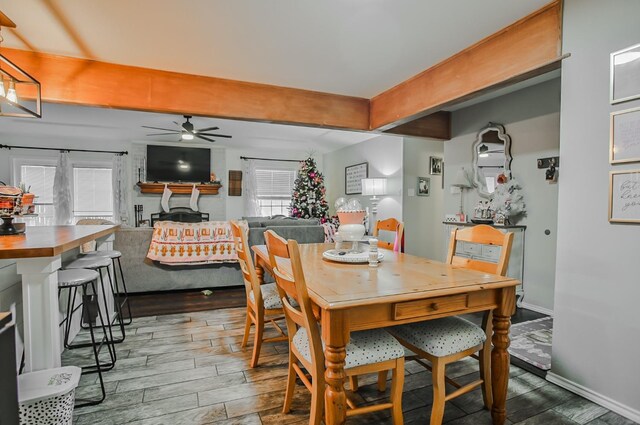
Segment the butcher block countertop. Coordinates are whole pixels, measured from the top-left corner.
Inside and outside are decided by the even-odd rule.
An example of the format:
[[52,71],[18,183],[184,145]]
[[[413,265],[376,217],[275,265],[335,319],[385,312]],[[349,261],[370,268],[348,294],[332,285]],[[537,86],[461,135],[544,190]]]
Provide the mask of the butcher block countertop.
[[64,226],[28,226],[25,233],[20,235],[0,236],[0,259],[10,259],[44,257],[52,257],[78,247],[83,244],[112,234],[118,229],[120,225],[68,225]]

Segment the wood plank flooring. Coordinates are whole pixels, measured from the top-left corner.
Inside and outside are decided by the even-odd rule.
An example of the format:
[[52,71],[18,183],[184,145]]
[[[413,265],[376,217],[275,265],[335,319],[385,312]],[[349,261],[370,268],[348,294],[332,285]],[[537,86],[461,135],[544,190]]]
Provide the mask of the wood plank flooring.
[[[136,318],[128,328],[126,340],[117,346],[118,360],[115,368],[103,375],[108,393],[106,400],[100,405],[75,409],[74,425],[115,425],[124,424],[147,425],[213,424],[230,425],[251,424],[276,425],[307,423],[310,397],[303,385],[297,385],[292,414],[281,414],[288,349],[286,343],[264,344],[260,366],[254,369],[249,368],[251,349],[240,349],[245,313],[244,307],[209,311]],[[632,422],[512,365],[507,407],[509,424],[537,425],[554,424],[626,425]],[[431,375],[415,362],[407,362],[403,404],[406,424],[428,424],[432,396]],[[446,404],[445,423],[453,425],[479,425],[491,423],[489,413],[483,409],[481,391],[475,391]],[[361,388],[354,397],[365,405],[389,395],[376,391],[375,376],[361,378]],[[471,360],[457,363],[448,368],[448,374],[464,383],[474,380],[478,362]],[[99,390],[96,374],[82,376],[76,398],[95,396]],[[87,365],[92,360],[87,349],[67,351],[63,354],[63,364]],[[351,418],[348,424],[391,424],[386,412]],[[77,339],[87,338],[82,333]]]
[[216,309],[238,307],[246,306],[246,294],[244,286],[240,287],[212,288],[212,294],[208,296],[204,295],[201,290],[165,291],[160,292],[134,293],[130,294],[129,297],[132,313],[132,317],[143,317],[193,312],[214,310]]

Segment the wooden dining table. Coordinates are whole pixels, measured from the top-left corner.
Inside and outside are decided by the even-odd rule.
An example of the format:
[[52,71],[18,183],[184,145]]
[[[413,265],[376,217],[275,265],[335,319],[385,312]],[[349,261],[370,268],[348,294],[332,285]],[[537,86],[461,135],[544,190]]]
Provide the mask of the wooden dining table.
[[[319,310],[326,366],[325,375],[327,385],[325,391],[325,422],[330,425],[345,423],[347,406],[344,388],[346,349],[352,331],[375,329],[455,315],[492,310],[493,316],[491,371],[493,402],[491,413],[494,425],[503,425],[506,418],[505,406],[509,375],[509,340],[510,318],[515,312],[515,288],[520,282],[515,279],[471,270],[403,253],[382,250],[384,257],[377,267],[361,264],[337,263],[323,259],[322,252],[333,248],[334,244],[300,244],[300,255],[310,298]],[[267,249],[264,245],[252,246],[259,278],[264,282],[264,271],[271,271]]]

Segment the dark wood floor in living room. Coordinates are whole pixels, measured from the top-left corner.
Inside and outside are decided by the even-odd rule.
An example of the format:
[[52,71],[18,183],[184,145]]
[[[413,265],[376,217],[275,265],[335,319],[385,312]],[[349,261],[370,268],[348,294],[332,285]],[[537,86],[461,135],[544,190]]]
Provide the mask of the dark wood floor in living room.
[[[234,308],[134,318],[124,343],[117,345],[118,359],[115,369],[104,374],[108,395],[101,405],[76,409],[74,424],[81,425],[129,424],[142,425],[219,424],[223,425],[256,424],[302,424],[308,422],[309,392],[301,385],[297,385],[292,414],[281,414],[288,357],[287,343],[264,344],[260,366],[250,369],[251,347],[240,348],[244,325],[245,308]],[[507,407],[509,424],[537,425],[542,424],[630,425],[634,423],[512,365]],[[430,373],[414,362],[407,362],[403,404],[406,424],[428,424],[432,395]],[[483,409],[481,391],[474,391],[446,404],[445,423],[453,425],[479,425],[491,423],[489,413]],[[360,403],[371,403],[389,394],[376,391],[375,376],[361,378],[361,389],[352,396]],[[476,379],[477,362],[471,359],[450,366],[447,374],[464,383]],[[98,393],[96,375],[84,375],[77,391],[78,399]],[[388,413],[377,413],[348,419],[350,424],[391,424]],[[88,349],[67,351],[63,355],[63,364],[87,364],[90,358]],[[267,335],[276,335],[275,330],[268,328]]]
[[131,305],[132,317],[142,317],[194,312],[246,306],[246,293],[244,287],[230,287],[228,288],[211,288],[211,295],[205,295],[202,290],[165,291],[159,292],[135,294],[130,294],[129,297]]

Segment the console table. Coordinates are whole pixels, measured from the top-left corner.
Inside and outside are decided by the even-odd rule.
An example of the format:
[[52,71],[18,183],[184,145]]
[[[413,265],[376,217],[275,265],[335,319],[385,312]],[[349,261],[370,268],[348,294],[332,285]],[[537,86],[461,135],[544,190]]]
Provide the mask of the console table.
[[[520,282],[524,282],[524,263],[525,241],[525,234],[526,226],[522,225],[490,225],[504,233],[510,232],[514,233],[514,236],[507,274],[507,276],[516,279]],[[489,245],[483,245],[465,242],[458,242],[455,255],[459,256],[476,259],[484,261],[497,263],[500,257],[501,247]],[[451,233],[454,229],[475,226],[478,224],[471,223],[447,222],[443,222],[445,229],[445,250],[448,250]],[[524,294],[523,285],[522,283],[516,287],[516,294],[518,301],[518,306]],[[447,252],[445,251],[444,258],[446,258]]]

